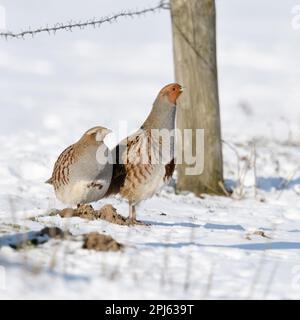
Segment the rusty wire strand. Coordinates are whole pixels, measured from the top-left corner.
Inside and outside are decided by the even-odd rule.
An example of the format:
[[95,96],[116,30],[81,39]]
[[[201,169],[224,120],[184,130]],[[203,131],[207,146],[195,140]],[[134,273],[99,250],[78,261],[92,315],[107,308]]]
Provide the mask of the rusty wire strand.
[[66,23],[57,23],[53,26],[50,27],[47,25],[43,27],[31,30],[31,26],[26,30],[22,30],[16,33],[10,31],[4,32],[0,32],[0,37],[4,38],[7,40],[12,38],[19,39],[25,39],[26,36],[30,36],[33,37],[37,34],[43,33],[47,32],[49,35],[54,34],[58,31],[64,30],[72,32],[76,28],[81,30],[91,26],[95,28],[99,27],[103,24],[108,23],[112,23],[116,22],[121,18],[132,18],[150,13],[155,13],[155,12],[163,9],[168,10],[170,9],[169,1],[161,0],[158,4],[152,7],[147,8],[138,10],[126,10],[107,16],[102,17],[97,19],[97,18],[90,19],[84,22],[80,21],[70,21]]

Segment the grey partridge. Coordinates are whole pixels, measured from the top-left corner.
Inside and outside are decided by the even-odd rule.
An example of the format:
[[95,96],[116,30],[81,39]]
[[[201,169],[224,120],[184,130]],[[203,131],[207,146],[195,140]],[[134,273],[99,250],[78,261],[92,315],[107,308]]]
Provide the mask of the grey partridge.
[[[175,128],[176,102],[183,90],[179,84],[174,83],[166,86],[160,91],[153,105],[153,108],[145,122],[137,132],[125,139],[113,150],[114,160],[113,174],[111,184],[106,195],[119,194],[129,202],[129,217],[132,221],[136,221],[136,205],[142,201],[151,197],[170,181],[175,168],[174,153],[174,138],[172,134]],[[163,131],[170,134],[170,138],[166,145],[162,146],[162,136],[160,135]],[[167,152],[161,149],[163,147],[167,147]]]
[[54,166],[52,177],[46,182],[54,186],[56,197],[62,202],[69,205],[80,205],[85,204],[99,200],[105,195],[110,184],[113,169],[112,162],[109,158],[111,155],[109,150],[103,141],[106,135],[111,132],[109,129],[98,126],[89,130],[83,135],[79,141],[65,149],[58,158]]

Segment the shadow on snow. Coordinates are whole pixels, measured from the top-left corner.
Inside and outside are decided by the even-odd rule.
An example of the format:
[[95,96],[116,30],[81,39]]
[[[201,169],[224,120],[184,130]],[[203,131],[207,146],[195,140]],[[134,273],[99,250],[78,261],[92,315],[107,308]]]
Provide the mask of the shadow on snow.
[[260,251],[269,250],[288,250],[292,249],[296,250],[300,249],[300,242],[287,242],[283,241],[281,242],[277,242],[255,243],[249,243],[241,244],[225,245],[203,244],[192,242],[167,243],[148,243],[140,244],[145,246],[156,247],[183,248],[189,246],[195,246],[201,248],[228,248],[246,250]]

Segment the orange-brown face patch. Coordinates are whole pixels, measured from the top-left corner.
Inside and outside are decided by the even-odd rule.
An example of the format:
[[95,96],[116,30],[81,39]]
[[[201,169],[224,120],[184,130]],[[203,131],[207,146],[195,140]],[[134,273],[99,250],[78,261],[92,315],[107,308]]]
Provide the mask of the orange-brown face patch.
[[166,86],[160,91],[160,95],[163,96],[167,96],[168,100],[173,104],[175,105],[178,98],[181,95],[182,91],[182,86],[176,83],[174,83]]

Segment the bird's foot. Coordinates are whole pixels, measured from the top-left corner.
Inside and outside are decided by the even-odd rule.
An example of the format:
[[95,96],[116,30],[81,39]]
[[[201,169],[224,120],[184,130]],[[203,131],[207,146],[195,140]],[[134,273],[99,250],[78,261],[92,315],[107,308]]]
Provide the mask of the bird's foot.
[[150,226],[150,224],[148,224],[142,221],[132,218],[128,218],[128,221],[129,225],[137,225],[146,226]]

